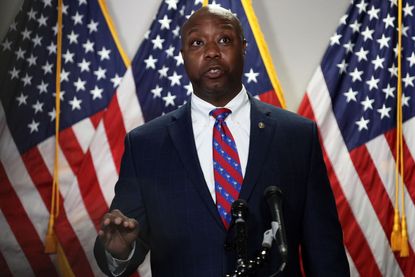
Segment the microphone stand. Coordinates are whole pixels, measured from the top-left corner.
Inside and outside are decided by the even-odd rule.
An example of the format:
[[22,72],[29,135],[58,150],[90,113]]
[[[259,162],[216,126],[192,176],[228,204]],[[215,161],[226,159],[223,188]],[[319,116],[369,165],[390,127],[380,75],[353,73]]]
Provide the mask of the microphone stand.
[[[264,232],[262,247],[258,254],[253,260],[249,260],[247,256],[247,233],[246,220],[248,213],[248,207],[246,201],[240,199],[235,201],[232,205],[231,214],[232,212],[232,218],[235,224],[236,233],[235,246],[237,257],[236,264],[236,268],[234,272],[225,275],[225,277],[245,277],[252,276],[260,266],[262,266],[268,258],[269,252],[272,246],[272,242],[276,239],[276,235],[280,227],[279,223],[275,221],[271,221],[272,228]],[[284,255],[283,261],[278,270],[269,277],[273,277],[282,272],[286,265],[286,258]]]
[[248,259],[247,242],[248,237],[247,232],[247,227],[246,220],[249,213],[247,203],[241,199],[237,199],[232,205],[231,211],[236,233],[235,246],[237,258],[237,263],[240,267],[244,267]]
[[[274,237],[273,233],[274,233],[272,229],[270,229],[265,232],[262,244],[262,248],[254,259],[252,260],[237,258],[236,267],[235,271],[229,274],[226,274],[225,277],[245,277],[250,276],[255,273],[257,269],[264,264],[268,257],[269,251],[271,249],[272,243]],[[280,271],[282,271],[285,265],[285,262],[284,265]]]

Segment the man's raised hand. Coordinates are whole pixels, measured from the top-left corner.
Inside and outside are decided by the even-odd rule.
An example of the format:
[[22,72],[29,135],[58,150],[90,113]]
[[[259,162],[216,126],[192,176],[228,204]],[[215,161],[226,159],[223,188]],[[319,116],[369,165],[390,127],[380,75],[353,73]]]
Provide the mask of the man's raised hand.
[[137,239],[139,231],[138,222],[134,219],[126,217],[121,211],[115,209],[110,212],[105,214],[102,219],[100,229],[98,233],[99,237],[103,243],[106,250],[114,257],[122,260],[127,259],[130,253],[133,248],[133,242]]

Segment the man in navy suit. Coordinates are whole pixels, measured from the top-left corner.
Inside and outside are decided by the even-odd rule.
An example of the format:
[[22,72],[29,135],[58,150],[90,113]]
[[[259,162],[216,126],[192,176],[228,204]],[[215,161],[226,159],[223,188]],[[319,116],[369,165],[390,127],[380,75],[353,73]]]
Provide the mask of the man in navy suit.
[[[247,201],[249,207],[247,253],[250,258],[255,257],[260,248],[264,231],[270,228],[271,214],[263,195],[268,186],[278,186],[283,194],[283,217],[285,222],[288,251],[288,264],[280,276],[301,276],[300,254],[306,276],[350,276],[335,204],[323,161],[315,123],[289,112],[266,104],[251,97],[246,91],[241,82],[246,44],[239,20],[230,12],[220,8],[204,7],[192,15],[182,27],[182,54],[186,71],[192,84],[194,93],[187,104],[175,111],[152,121],[130,132],[125,138],[125,150],[110,212],[104,215],[95,245],[95,256],[100,267],[106,274],[127,276],[134,272],[150,250],[152,276],[205,276],[218,277],[232,272],[237,264],[234,246],[234,225],[227,226],[218,210],[217,173],[216,163],[212,162],[212,137],[216,119],[210,116],[210,111],[218,107],[226,107],[231,113],[225,120],[237,148],[239,168],[243,178],[239,198]],[[256,276],[269,276],[277,270],[282,260],[274,245],[267,263],[257,271]]]

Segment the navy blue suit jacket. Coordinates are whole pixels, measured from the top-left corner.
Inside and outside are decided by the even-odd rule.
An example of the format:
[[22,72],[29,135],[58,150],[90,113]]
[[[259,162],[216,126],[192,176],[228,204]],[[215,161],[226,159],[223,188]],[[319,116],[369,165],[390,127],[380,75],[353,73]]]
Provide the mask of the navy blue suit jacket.
[[[192,128],[190,107],[189,103],[174,112],[167,114],[131,131],[125,139],[125,151],[111,209],[120,209],[124,214],[137,220],[140,227],[140,238],[136,244],[136,251],[124,275],[130,275],[143,260],[147,251],[151,249],[151,266],[153,276],[201,276],[218,277],[235,270],[235,251],[231,248],[234,234],[233,229],[226,231],[210,194],[199,163]],[[248,161],[240,197],[248,202],[250,213],[248,219],[248,255],[252,259],[260,248],[264,231],[270,228],[270,212],[263,196],[265,188],[272,185],[278,186],[283,191],[283,209],[289,253],[288,264],[281,276],[301,276],[299,263],[300,247],[305,271],[308,276],[349,276],[349,269],[343,245],[341,228],[322,156],[315,124],[290,112],[268,105],[250,97],[251,107],[251,128]],[[268,276],[277,270],[280,260],[274,244],[268,264],[258,272],[258,276]],[[95,255],[102,270],[109,275],[102,243],[97,239],[95,246]],[[265,124],[260,128],[259,122]]]

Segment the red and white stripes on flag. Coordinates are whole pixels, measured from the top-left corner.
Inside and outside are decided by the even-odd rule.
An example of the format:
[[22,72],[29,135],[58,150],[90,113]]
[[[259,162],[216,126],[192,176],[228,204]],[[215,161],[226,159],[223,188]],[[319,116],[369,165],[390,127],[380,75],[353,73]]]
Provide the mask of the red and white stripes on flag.
[[346,146],[333,113],[332,102],[321,69],[318,68],[311,80],[299,111],[299,113],[315,120],[318,124],[327,168],[335,197],[341,224],[343,229],[345,245],[349,259],[352,276],[415,276],[415,257],[414,253],[415,245],[415,166],[414,162],[415,152],[415,117],[403,123],[405,167],[405,206],[407,217],[410,251],[409,257],[401,258],[398,252],[392,252],[390,245],[390,236],[393,224],[395,188],[395,150],[396,130],[394,129],[382,134],[365,144],[349,152]]
[[[114,146],[114,138],[104,136],[94,139],[100,128],[112,128],[112,124],[124,126],[113,121],[122,117],[106,116],[105,111],[116,105],[117,97],[113,97],[120,75],[125,75],[127,61],[121,52],[103,0],[80,1],[68,0],[62,4],[63,22],[62,30],[56,26],[58,1],[34,1],[26,0],[0,46],[0,94],[0,227],[2,231],[0,237],[0,276],[59,276],[61,270],[76,276],[98,276],[102,274],[96,263],[93,253],[93,247],[102,214],[107,211],[113,195],[113,185],[116,181],[122,149]],[[57,50],[56,35],[62,31],[61,105],[58,155],[59,159],[59,214],[55,221],[54,232],[63,255],[45,254],[45,240],[50,214],[55,146],[54,128],[56,115],[54,104],[55,100],[56,58]],[[100,160],[106,151],[115,158]],[[66,266],[57,265],[63,256]],[[125,130],[119,134],[125,136]]]
[[[340,19],[340,23],[328,46],[321,63],[312,78],[300,108],[299,113],[315,120],[319,128],[325,159],[338,210],[340,221],[343,229],[345,245],[350,263],[352,276],[415,276],[415,108],[414,84],[415,76],[415,33],[414,14],[415,4],[413,0],[393,1],[359,0],[352,1],[346,14]],[[401,215],[406,214],[409,254],[401,256],[404,252],[392,251],[391,238],[394,222],[394,210],[397,206]],[[404,179],[399,191],[396,191],[397,135],[397,127],[402,124],[403,171],[398,172]],[[401,108],[402,118],[397,126],[398,112]],[[398,37],[401,37],[402,48],[399,55]],[[398,94],[398,81],[402,84],[402,94]],[[405,205],[402,209],[402,186]],[[399,200],[398,206],[394,203],[397,193]],[[400,27],[398,18],[402,19]]]
[[[60,213],[56,223],[56,233],[75,276],[98,276],[102,274],[97,265],[92,251],[97,232],[98,223],[103,213],[107,211],[114,194],[113,188],[118,176],[118,170],[123,149],[123,140],[127,131],[143,123],[141,112],[136,95],[131,69],[129,69],[110,104],[107,111],[102,115],[99,123],[95,117],[86,119],[61,132],[61,139],[66,142],[60,146],[60,190],[62,199]],[[20,157],[6,125],[2,125],[0,157],[3,162],[0,168],[1,183],[0,192],[0,223],[3,231],[0,237],[1,256],[0,263],[0,272],[18,276],[42,275],[57,276],[57,271],[54,265],[54,257],[44,254],[44,239],[46,234],[51,196],[50,185],[52,177],[54,140],[50,138]],[[142,276],[149,276],[148,264],[141,268]],[[1,105],[0,112],[4,112]],[[34,167],[36,172],[31,171]],[[40,169],[39,164],[43,165]]]

